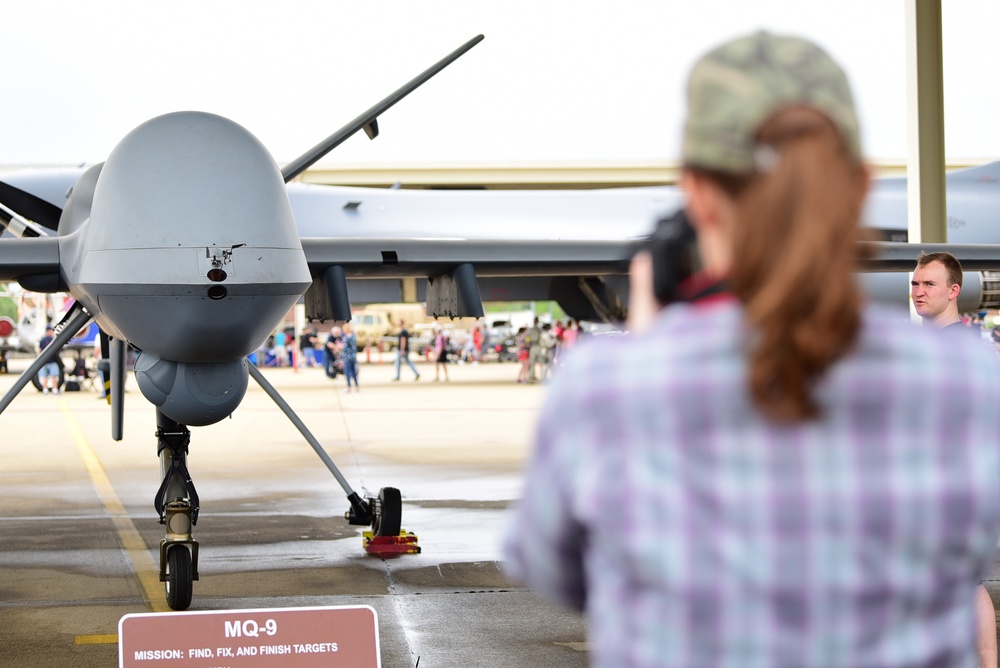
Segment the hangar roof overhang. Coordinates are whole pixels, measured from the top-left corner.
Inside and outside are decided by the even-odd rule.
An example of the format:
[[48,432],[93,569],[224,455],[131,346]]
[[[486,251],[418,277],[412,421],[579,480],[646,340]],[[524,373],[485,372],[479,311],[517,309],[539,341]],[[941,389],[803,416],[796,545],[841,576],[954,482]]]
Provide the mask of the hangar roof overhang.
[[[664,185],[676,183],[679,172],[679,162],[609,163],[453,164],[365,164],[347,165],[319,164],[300,175],[296,180],[305,183],[352,186],[389,187],[399,184],[402,188],[425,189],[583,189]],[[873,165],[876,176],[905,175],[907,166],[905,159],[890,161],[875,161]],[[950,161],[946,168],[953,169],[977,165],[978,161]]]

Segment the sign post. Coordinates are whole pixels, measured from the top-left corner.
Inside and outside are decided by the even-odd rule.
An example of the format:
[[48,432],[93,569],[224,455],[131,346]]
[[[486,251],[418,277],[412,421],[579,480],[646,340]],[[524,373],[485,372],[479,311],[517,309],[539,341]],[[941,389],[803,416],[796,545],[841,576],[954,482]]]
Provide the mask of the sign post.
[[336,667],[381,668],[377,615],[370,606],[344,606],[140,614],[125,615],[119,622],[119,668],[260,668],[277,665],[289,668]]

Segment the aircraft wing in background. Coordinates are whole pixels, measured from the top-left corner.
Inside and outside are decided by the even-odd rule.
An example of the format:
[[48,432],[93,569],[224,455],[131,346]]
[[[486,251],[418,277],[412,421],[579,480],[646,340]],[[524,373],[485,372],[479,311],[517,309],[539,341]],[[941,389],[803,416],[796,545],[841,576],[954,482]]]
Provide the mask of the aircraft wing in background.
[[414,301],[426,302],[429,315],[482,317],[482,301],[555,300],[576,318],[618,320],[625,318],[624,303],[619,296],[625,293],[628,262],[636,242],[635,238],[614,240],[464,239],[430,238],[304,238],[301,243],[314,281],[306,293],[306,318],[342,320],[349,319],[349,301],[402,301],[407,279],[413,279]]

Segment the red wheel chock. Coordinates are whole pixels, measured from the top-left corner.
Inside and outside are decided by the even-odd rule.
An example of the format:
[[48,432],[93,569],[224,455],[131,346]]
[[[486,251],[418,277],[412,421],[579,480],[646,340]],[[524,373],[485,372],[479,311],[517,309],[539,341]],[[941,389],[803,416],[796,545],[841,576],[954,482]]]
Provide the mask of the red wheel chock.
[[384,556],[404,554],[419,554],[421,549],[417,542],[417,535],[402,530],[398,536],[376,536],[370,531],[363,531],[363,546],[367,554],[378,556]]

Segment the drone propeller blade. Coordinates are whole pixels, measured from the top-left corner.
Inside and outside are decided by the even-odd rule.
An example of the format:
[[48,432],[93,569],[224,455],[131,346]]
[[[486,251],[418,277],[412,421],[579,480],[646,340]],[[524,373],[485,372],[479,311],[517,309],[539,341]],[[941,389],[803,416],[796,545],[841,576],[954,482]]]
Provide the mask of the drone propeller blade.
[[371,139],[378,135],[377,117],[460,57],[485,38],[479,34],[419,75],[301,156],[284,167],[282,173],[285,183],[289,182],[327,154],[334,148],[363,128]]
[[18,188],[0,181],[0,202],[21,217],[34,222],[54,232],[58,230],[58,225],[62,212],[60,208],[47,201]]

